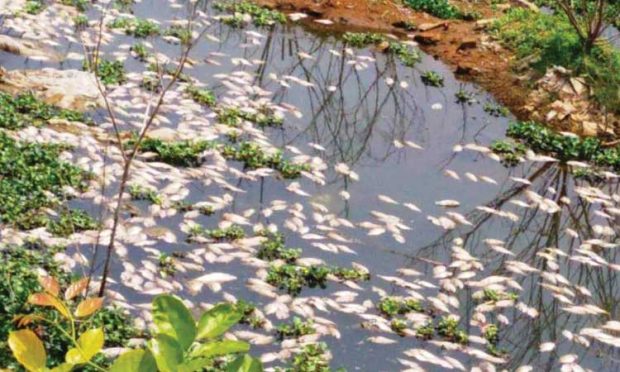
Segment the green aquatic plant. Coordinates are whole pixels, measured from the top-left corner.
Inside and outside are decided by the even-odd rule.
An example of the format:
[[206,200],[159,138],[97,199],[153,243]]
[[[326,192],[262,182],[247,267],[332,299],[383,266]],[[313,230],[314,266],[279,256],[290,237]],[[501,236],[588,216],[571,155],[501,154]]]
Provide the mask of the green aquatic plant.
[[266,230],[259,233],[258,235],[266,237],[266,240],[262,242],[260,247],[257,253],[257,257],[263,260],[269,261],[278,260],[283,260],[288,263],[294,263],[301,256],[302,250],[298,248],[286,248],[284,241],[284,236],[280,233],[272,233]]
[[495,290],[491,289],[484,289],[483,294],[483,301],[497,302],[498,301],[505,300],[509,300],[516,301],[518,298],[518,294],[517,294],[513,292],[499,292]]
[[0,222],[24,229],[29,229],[46,226],[51,222],[51,217],[42,210],[46,208],[56,208],[60,207],[65,196],[65,188],[71,188],[81,191],[86,191],[89,175],[79,168],[60,160],[60,153],[65,149],[61,146],[18,142],[4,133],[0,133],[0,196]]
[[270,10],[266,8],[247,1],[226,3],[222,2],[214,4],[215,9],[224,12],[231,13],[233,17],[227,18],[223,18],[222,21],[234,27],[239,27],[242,25],[240,15],[247,15],[251,16],[253,24],[258,27],[272,26],[276,24],[282,24],[286,23],[286,16],[281,12],[274,10]]
[[276,333],[279,339],[282,340],[286,338],[299,338],[299,337],[315,333],[316,331],[313,321],[311,320],[304,321],[300,318],[295,316],[290,323],[284,323],[279,325],[276,329]]
[[386,40],[386,37],[383,35],[378,33],[364,32],[347,32],[343,34],[342,38],[345,43],[353,47],[357,48],[361,48],[366,47],[372,45],[378,44]]
[[126,34],[139,38],[146,38],[150,36],[158,36],[161,32],[159,25],[153,21],[145,19],[128,17],[126,16],[119,16],[107,24],[108,27],[114,29],[120,29],[124,30]]
[[208,107],[213,107],[217,104],[217,100],[213,92],[207,89],[203,88],[199,88],[190,84],[185,90],[185,91],[195,102]]
[[272,109],[265,107],[260,108],[257,112],[250,112],[234,107],[217,108],[218,121],[223,124],[233,127],[241,125],[242,121],[248,121],[258,125],[260,128],[269,127],[281,127],[283,124],[283,118],[275,114]]
[[182,45],[189,45],[192,40],[192,33],[191,29],[186,26],[175,24],[165,30],[164,35],[167,36],[173,37],[179,40]]
[[455,93],[456,102],[458,103],[465,104],[470,104],[470,105],[476,102],[475,95],[475,93],[471,92],[461,89]]
[[76,28],[76,29],[80,29],[84,28],[89,25],[88,24],[89,20],[88,17],[82,14],[80,14],[73,17],[73,23]]
[[148,201],[153,204],[162,205],[163,201],[162,197],[158,194],[156,190],[139,185],[135,184],[131,184],[128,189],[130,197],[134,200],[143,200]]
[[68,209],[61,212],[58,217],[54,218],[50,217],[47,226],[48,231],[55,235],[59,236],[66,237],[74,233],[90,230],[95,230],[101,225],[89,215],[85,211],[73,209]]
[[463,344],[468,344],[468,336],[463,330],[458,327],[458,320],[452,317],[447,317],[442,317],[438,323],[437,328],[437,333],[441,336],[452,342]]
[[190,241],[198,237],[204,237],[215,240],[220,241],[233,241],[239,239],[245,238],[245,232],[242,227],[237,225],[233,225],[225,228],[207,229],[203,228],[200,226],[196,226],[189,231],[189,236],[188,238]]
[[322,342],[314,344],[309,344],[305,346],[298,352],[294,355],[290,365],[282,369],[278,369],[279,372],[331,372],[332,370],[329,365],[329,351],[327,345]]
[[381,314],[389,318],[393,317],[397,315],[402,315],[406,314],[410,312],[423,312],[424,309],[419,301],[413,299],[393,297],[388,296],[381,299],[377,304],[377,308]]
[[245,169],[271,168],[279,171],[283,178],[288,179],[293,179],[299,177],[302,171],[309,171],[310,167],[306,164],[295,164],[283,158],[282,152],[278,150],[273,153],[268,155],[258,144],[250,142],[240,142],[237,146],[229,145],[222,146],[219,150],[224,157],[228,159],[243,162]]
[[[97,63],[97,67],[95,73],[100,80],[104,85],[120,85],[126,81],[125,70],[123,62],[118,60],[112,61],[102,59]],[[93,71],[94,67],[88,61],[84,61],[83,65],[83,69],[87,71]]]
[[[153,152],[157,154],[156,160],[164,162],[172,165],[185,166],[189,167],[194,166],[199,166],[202,162],[201,158],[203,152],[214,146],[211,142],[202,140],[196,141],[185,141],[167,142],[160,139],[146,138],[141,142],[140,151],[146,151]],[[129,147],[135,142],[130,140]]]
[[435,328],[432,322],[430,322],[426,324],[417,328],[416,331],[416,336],[422,339],[427,340],[431,340],[433,337],[435,332]]
[[141,43],[134,43],[130,49],[130,51],[134,53],[135,57],[139,60],[143,62],[147,61],[151,54],[150,53],[147,48],[145,44]]
[[412,67],[420,61],[421,57],[419,53],[416,49],[412,48],[401,42],[390,42],[387,51],[392,54],[393,54],[400,60],[402,64],[408,67]]
[[60,2],[64,5],[71,6],[77,9],[78,11],[83,12],[87,11],[90,4],[90,0],[61,0]]
[[484,107],[483,105],[483,110],[490,115],[496,117],[506,117],[510,115],[510,111],[505,107],[498,104],[492,103],[485,103]]
[[282,265],[271,265],[268,270],[266,282],[279,288],[285,290],[290,294],[294,296],[298,295],[304,287],[308,287],[312,288],[319,287],[323,289],[326,288],[327,277],[331,270],[325,266],[316,265],[310,266],[301,266],[293,264],[284,264]]
[[511,141],[500,140],[496,140],[491,144],[490,149],[495,153],[500,156],[504,165],[509,166],[516,166],[523,158],[526,152],[527,148],[526,146],[520,143],[516,143]]
[[264,318],[259,317],[256,313],[256,306],[252,303],[241,299],[234,303],[235,309],[243,315],[239,323],[242,324],[248,324],[253,328],[258,329],[263,328],[266,322]]
[[337,278],[341,280],[359,281],[363,281],[370,280],[370,275],[368,272],[354,268],[350,268],[336,267],[331,269],[331,274]]
[[150,73],[146,73],[143,77],[140,86],[146,90],[152,92],[159,92],[159,91],[161,87],[161,83],[160,79],[156,76]]
[[391,320],[390,324],[390,328],[397,334],[402,337],[406,336],[404,331],[405,331],[407,327],[407,322],[402,319],[396,318]]
[[437,87],[443,87],[444,83],[444,81],[443,77],[436,72],[434,71],[425,71],[425,72],[421,74],[421,79],[424,84],[428,86]]
[[174,256],[166,253],[161,253],[158,257],[158,270],[160,274],[163,278],[168,278],[166,277],[174,276],[177,270]]
[[92,121],[85,115],[76,111],[66,109],[62,109],[39,100],[33,93],[23,93],[15,96],[5,93],[0,93],[0,128],[13,130],[32,125],[37,126],[43,125],[52,119],[62,119],[81,122],[89,124]]

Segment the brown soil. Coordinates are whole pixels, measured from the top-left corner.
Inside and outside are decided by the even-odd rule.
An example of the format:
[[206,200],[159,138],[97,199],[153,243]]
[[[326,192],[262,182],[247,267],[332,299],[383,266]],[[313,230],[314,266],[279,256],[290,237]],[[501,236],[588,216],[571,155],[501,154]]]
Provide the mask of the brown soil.
[[[326,29],[339,32],[346,31],[365,31],[387,32],[403,37],[411,37],[420,44],[421,49],[452,67],[459,78],[477,83],[495,96],[498,101],[507,107],[520,119],[529,119],[530,113],[526,108],[528,96],[531,90],[524,81],[520,80],[512,70],[510,65],[511,53],[490,40],[482,26],[486,20],[501,16],[500,11],[495,11],[487,4],[480,2],[473,7],[471,3],[463,1],[452,2],[462,10],[474,10],[482,14],[483,21],[442,20],[397,4],[390,0],[255,0],[261,5],[287,12],[303,12],[311,17],[305,21],[310,27]],[[419,29],[409,33],[398,25],[404,22],[411,22]],[[328,19],[333,21],[335,25],[325,26],[313,21],[317,19]],[[441,26],[425,31],[419,31],[427,26],[441,24]]]

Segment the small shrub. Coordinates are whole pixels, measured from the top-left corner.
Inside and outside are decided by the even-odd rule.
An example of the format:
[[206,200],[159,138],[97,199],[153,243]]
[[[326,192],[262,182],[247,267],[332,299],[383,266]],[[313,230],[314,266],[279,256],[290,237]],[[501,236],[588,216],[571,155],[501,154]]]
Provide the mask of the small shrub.
[[422,81],[425,85],[435,87],[443,87],[444,85],[444,81],[443,77],[436,72],[434,71],[427,71],[423,73],[422,72],[421,79]]

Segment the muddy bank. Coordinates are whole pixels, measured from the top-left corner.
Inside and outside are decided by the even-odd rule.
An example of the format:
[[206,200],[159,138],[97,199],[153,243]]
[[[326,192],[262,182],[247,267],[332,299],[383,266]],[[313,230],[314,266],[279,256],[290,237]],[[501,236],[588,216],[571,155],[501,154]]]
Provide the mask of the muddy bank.
[[[257,0],[259,4],[286,12],[302,12],[311,16],[305,21],[308,26],[337,32],[354,31],[370,31],[391,33],[400,37],[412,39],[417,42],[422,50],[450,66],[461,80],[474,82],[493,94],[496,99],[511,110],[516,117],[522,120],[537,120],[557,129],[588,136],[617,137],[620,125],[617,116],[603,114],[588,98],[583,91],[566,92],[561,90],[566,81],[549,81],[549,75],[537,80],[526,70],[519,75],[514,70],[515,56],[490,37],[485,29],[509,7],[536,7],[526,1],[519,1],[494,7],[484,3],[454,2],[460,9],[478,13],[482,19],[472,21],[439,19],[425,13],[416,12],[405,6],[389,2],[368,2],[360,0],[325,1],[317,2],[305,0]],[[316,22],[320,19],[328,19],[334,22],[331,26]],[[414,30],[405,30],[405,24]],[[561,100],[552,98],[561,95]]]

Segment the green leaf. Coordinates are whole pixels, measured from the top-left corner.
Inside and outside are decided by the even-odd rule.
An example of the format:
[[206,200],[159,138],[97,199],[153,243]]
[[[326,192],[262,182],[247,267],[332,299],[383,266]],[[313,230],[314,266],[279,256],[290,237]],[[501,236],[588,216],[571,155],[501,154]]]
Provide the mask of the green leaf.
[[157,370],[157,366],[152,354],[147,350],[140,349],[138,350],[134,350],[128,351],[119,356],[111,367],[109,372],[151,372]]
[[202,344],[195,349],[191,352],[192,357],[211,357],[225,355],[235,353],[247,352],[250,350],[250,346],[247,342],[230,340],[224,340],[220,341],[216,341]]
[[159,334],[149,341],[148,346],[150,351],[154,357],[159,371],[162,372],[175,372],[179,369],[177,367],[183,362],[183,350],[176,340],[171,336],[164,334]]
[[101,350],[104,344],[104,333],[102,327],[85,331],[78,339],[78,347],[70,349],[66,354],[65,361],[70,364],[82,364],[86,363]]
[[177,341],[183,351],[188,349],[193,342],[196,335],[196,325],[191,313],[179,299],[173,296],[167,295],[158,295],[153,301],[153,317],[156,333],[168,335]]
[[198,329],[196,338],[197,340],[204,339],[210,339],[221,335],[227,331],[231,327],[237,323],[242,319],[243,314],[235,309],[231,304],[219,304],[214,307],[202,315],[198,324]]
[[30,330],[25,329],[17,331],[10,332],[8,340],[9,346],[18,362],[24,366],[29,371],[44,371],[46,368],[46,352],[43,344],[34,332]]
[[259,359],[254,358],[247,354],[238,357],[232,362],[227,366],[227,372],[262,372],[263,370],[262,364]]

